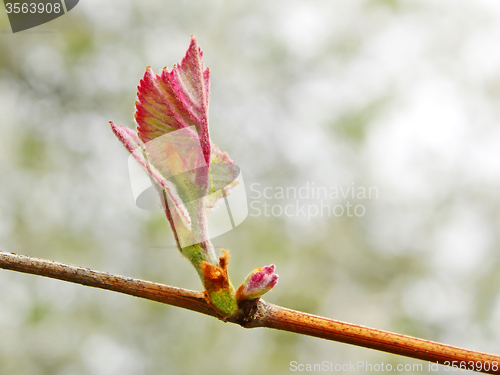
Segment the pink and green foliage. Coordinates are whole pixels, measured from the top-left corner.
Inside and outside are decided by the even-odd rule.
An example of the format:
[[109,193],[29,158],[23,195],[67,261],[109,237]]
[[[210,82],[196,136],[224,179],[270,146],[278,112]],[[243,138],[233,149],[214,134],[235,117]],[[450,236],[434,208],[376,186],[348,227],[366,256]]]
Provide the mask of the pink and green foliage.
[[210,143],[208,127],[209,90],[210,80],[210,73],[208,68],[204,68],[202,58],[203,54],[197,43],[196,38],[192,37],[190,45],[184,58],[179,65],[174,65],[170,73],[165,67],[160,75],[154,74],[149,66],[138,88],[138,99],[136,103],[136,112],[135,116],[138,126],[139,136],[144,143],[170,132],[194,125],[198,132],[203,153],[207,164],[210,160]]
[[[227,275],[227,255],[217,259],[208,234],[207,214],[237,183],[238,169],[227,154],[210,141],[208,119],[210,71],[204,68],[201,49],[197,46],[197,39],[193,36],[187,52],[181,63],[169,70],[165,67],[160,74],[155,74],[148,66],[138,88],[135,117],[138,132],[110,123],[114,133],[148,174],[160,197],[160,202],[172,229],[179,249],[194,265],[207,291],[207,298],[222,316],[233,316],[238,310],[235,293]],[[273,287],[278,280],[272,265],[254,274],[248,285],[242,289],[241,299],[251,299],[259,297]]]
[[[179,65],[175,65],[171,71],[165,68],[157,75],[148,67],[138,87],[135,118],[137,125],[137,134],[129,129],[112,125],[113,130],[138,162],[148,171],[159,191],[164,210],[174,232],[176,240],[181,249],[198,243],[203,249],[203,257],[195,253],[194,260],[198,263],[203,260],[213,263],[218,262],[209,241],[206,219],[206,211],[215,205],[218,197],[208,194],[210,190],[215,192],[222,190],[210,185],[214,179],[209,168],[218,171],[218,180],[222,180],[226,192],[233,186],[227,183],[234,180],[237,169],[228,167],[233,161],[222,151],[210,143],[208,127],[209,85],[210,77],[209,70],[203,67],[202,52],[193,36],[185,57]],[[215,163],[219,160],[224,163],[223,168],[217,168]],[[212,148],[215,156],[211,161]]]

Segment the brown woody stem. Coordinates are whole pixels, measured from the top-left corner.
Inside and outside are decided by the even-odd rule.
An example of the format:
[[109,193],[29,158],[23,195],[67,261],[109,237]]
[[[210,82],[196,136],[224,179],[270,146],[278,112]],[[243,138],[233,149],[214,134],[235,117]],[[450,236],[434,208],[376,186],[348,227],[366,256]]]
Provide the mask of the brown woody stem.
[[[460,348],[444,344],[411,337],[333,320],[288,309],[268,303],[262,300],[247,301],[235,317],[227,320],[247,328],[266,327],[355,345],[442,364],[446,361],[466,364],[469,370],[470,363],[474,361],[476,370],[478,362],[482,364],[483,373],[500,374],[500,356]],[[217,317],[217,314],[205,300],[202,293],[131,278],[96,271],[85,268],[10,253],[0,252],[0,268],[58,279],[88,286],[109,290],[184,308],[211,316]]]

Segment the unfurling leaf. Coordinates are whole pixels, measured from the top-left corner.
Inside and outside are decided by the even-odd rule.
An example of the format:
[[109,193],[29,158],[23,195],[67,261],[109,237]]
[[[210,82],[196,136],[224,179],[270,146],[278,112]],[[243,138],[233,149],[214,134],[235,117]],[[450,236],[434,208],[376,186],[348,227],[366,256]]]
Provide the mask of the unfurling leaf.
[[[227,274],[228,252],[217,259],[208,234],[207,213],[238,184],[239,169],[227,154],[211,143],[208,128],[208,117],[210,72],[203,67],[202,54],[195,37],[192,37],[187,53],[181,62],[170,70],[164,68],[160,74],[156,74],[148,67],[138,87],[135,116],[137,131],[110,123],[115,134],[146,172],[159,195],[161,204],[172,230],[179,250],[195,267],[204,285],[206,298],[220,317],[225,318],[235,315],[238,311],[238,305],[234,289]],[[238,300],[258,298],[276,284],[278,276],[274,272],[274,265],[253,270],[237,292]]]
[[196,38],[192,37],[187,53],[181,62],[170,70],[164,68],[160,74],[156,74],[148,67],[138,87],[135,118],[137,125],[137,133],[129,129],[112,124],[113,131],[150,176],[160,196],[164,210],[180,249],[194,246],[201,247],[202,257],[196,256],[196,267],[202,260],[216,265],[217,259],[210,243],[206,218],[207,212],[237,184],[236,178],[239,171],[227,154],[210,142],[208,127],[208,116],[210,71],[204,68],[202,58],[203,54],[197,43]]

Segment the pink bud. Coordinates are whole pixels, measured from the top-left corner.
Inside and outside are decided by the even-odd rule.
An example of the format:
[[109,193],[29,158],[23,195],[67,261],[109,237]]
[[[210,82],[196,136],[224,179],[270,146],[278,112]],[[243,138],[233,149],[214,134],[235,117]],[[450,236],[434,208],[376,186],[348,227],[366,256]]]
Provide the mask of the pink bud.
[[245,280],[238,290],[237,294],[239,300],[248,299],[253,299],[258,298],[269,291],[277,284],[278,280],[278,276],[275,272],[275,265],[272,265],[254,269],[246,278]]

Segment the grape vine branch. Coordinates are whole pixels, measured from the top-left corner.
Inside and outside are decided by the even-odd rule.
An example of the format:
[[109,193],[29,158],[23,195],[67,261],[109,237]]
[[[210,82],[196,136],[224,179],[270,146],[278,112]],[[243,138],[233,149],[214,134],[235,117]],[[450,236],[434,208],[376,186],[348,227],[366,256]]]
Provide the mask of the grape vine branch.
[[125,294],[183,308],[218,318],[224,321],[238,324],[245,328],[264,327],[341,342],[431,362],[467,364],[474,362],[476,371],[480,366],[483,373],[499,374],[500,355],[489,354],[407,336],[343,322],[288,309],[266,302],[261,299],[244,301],[236,315],[228,318],[222,318],[206,300],[203,293],[165,285],[133,278],[110,274],[76,266],[0,251],[0,268],[15,271],[47,277]]

